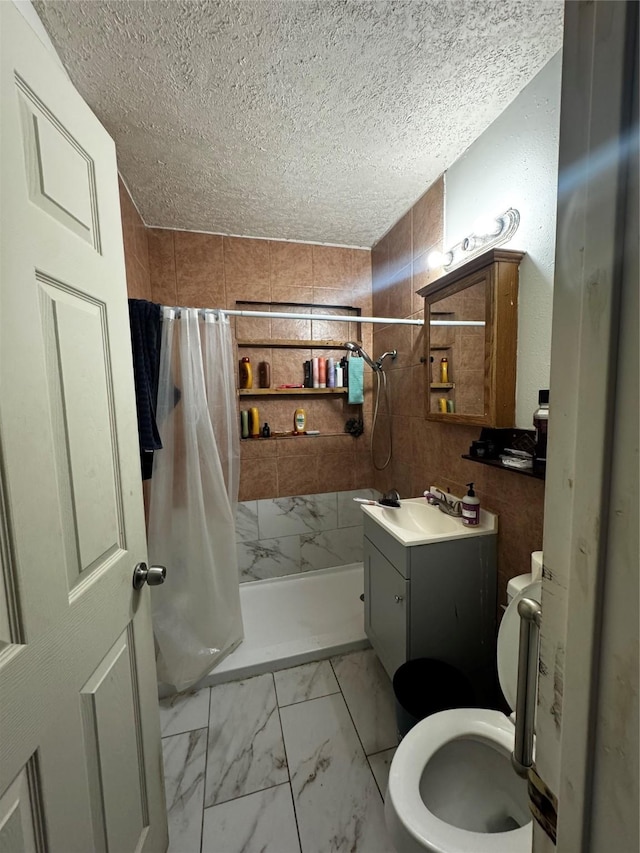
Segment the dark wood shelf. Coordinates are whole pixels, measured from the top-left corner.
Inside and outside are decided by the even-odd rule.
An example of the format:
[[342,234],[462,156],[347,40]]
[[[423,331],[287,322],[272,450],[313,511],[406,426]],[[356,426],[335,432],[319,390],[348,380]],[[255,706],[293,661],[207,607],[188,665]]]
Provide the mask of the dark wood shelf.
[[249,397],[253,396],[306,395],[318,395],[345,394],[349,392],[347,387],[339,388],[287,388],[283,389],[273,388],[243,389],[238,390],[239,396],[245,396]]
[[275,339],[260,339],[258,340],[239,340],[236,342],[238,347],[267,348],[285,348],[308,349],[335,349],[346,350],[344,341],[324,340],[315,340]]
[[257,436],[250,436],[246,438],[241,438],[241,441],[261,441],[284,440],[301,439],[306,438],[311,439],[330,436],[344,436],[349,434],[345,432],[321,432],[313,434],[303,433],[304,434],[299,434],[292,432],[272,433],[269,437]]
[[489,459],[478,457],[473,457],[467,454],[463,454],[462,458],[466,460],[496,468],[506,471],[514,472],[514,473],[531,477],[541,480],[545,480],[545,473],[534,469],[523,469],[513,468],[503,465],[499,459]]

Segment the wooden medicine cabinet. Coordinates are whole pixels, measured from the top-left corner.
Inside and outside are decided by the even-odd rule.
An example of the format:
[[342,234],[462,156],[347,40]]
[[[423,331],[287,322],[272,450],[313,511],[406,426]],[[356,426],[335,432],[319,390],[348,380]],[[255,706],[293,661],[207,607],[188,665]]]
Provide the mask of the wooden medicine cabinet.
[[[508,250],[493,249],[480,255],[417,291],[425,300],[425,391],[428,401],[426,419],[447,422],[500,428],[514,426],[517,344],[518,270],[524,253]],[[446,359],[446,371],[443,371],[442,359]]]

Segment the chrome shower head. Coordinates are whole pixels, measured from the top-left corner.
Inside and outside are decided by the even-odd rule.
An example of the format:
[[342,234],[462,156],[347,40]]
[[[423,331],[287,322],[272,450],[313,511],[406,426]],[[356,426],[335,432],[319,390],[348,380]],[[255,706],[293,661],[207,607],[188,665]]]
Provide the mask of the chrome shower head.
[[350,341],[344,344],[344,348],[362,357],[372,370],[377,371],[381,369],[379,364],[373,361],[360,345],[356,342]]

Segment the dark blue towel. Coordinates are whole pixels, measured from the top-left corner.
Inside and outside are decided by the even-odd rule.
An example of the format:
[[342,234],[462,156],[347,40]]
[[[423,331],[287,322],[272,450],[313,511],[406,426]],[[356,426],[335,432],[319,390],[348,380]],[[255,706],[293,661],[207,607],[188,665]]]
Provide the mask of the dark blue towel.
[[143,479],[149,479],[151,474],[154,450],[161,449],[162,445],[155,417],[157,400],[161,334],[161,306],[145,300],[129,299],[129,310],[138,424],[142,474]]

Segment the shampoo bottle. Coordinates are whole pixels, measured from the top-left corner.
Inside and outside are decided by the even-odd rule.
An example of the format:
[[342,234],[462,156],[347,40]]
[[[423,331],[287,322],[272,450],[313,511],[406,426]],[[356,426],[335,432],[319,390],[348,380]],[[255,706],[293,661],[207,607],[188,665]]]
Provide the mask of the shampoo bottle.
[[269,362],[263,361],[259,363],[258,367],[259,387],[262,388],[270,388],[271,380],[270,370],[270,366]]
[[260,435],[260,425],[259,412],[256,407],[252,407],[249,411],[250,429],[250,434],[252,438],[258,438]]
[[294,434],[304,434],[306,427],[306,414],[304,409],[299,408],[295,410],[294,417]]
[[462,519],[463,523],[469,526],[477,526],[480,522],[480,500],[476,496],[473,487],[474,483],[468,483],[469,491],[462,501]]
[[327,387],[326,378],[327,360],[322,357],[318,357],[318,368],[319,388],[323,389]]
[[253,387],[252,368],[249,357],[242,357],[239,368],[239,384],[241,389],[250,389]]

